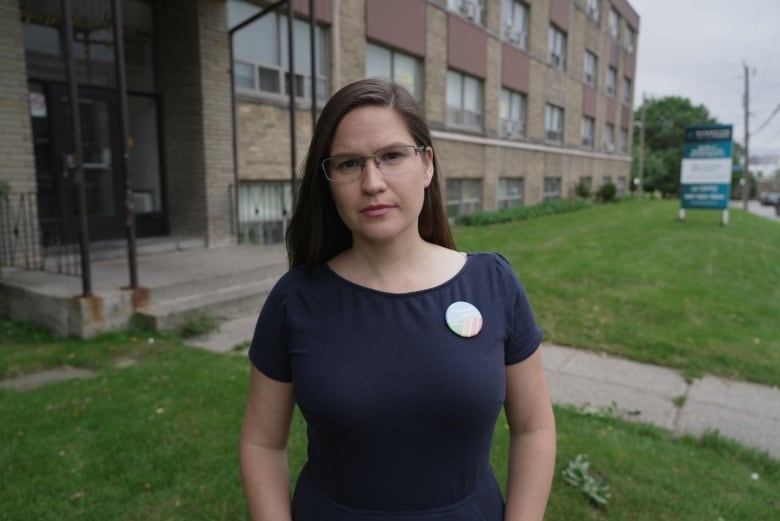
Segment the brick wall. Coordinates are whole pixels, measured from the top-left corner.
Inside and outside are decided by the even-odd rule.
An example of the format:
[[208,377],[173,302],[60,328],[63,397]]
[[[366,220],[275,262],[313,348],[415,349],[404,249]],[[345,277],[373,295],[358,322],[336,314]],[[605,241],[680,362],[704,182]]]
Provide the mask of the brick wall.
[[232,207],[229,188],[233,180],[232,140],[228,43],[225,1],[218,0],[170,0],[158,5],[159,26],[166,29],[160,32],[161,74],[164,112],[165,160],[167,179],[168,209],[172,234],[203,237],[209,247],[232,243],[231,231]]
[[0,180],[9,184],[13,192],[25,192],[35,190],[35,178],[34,159],[31,135],[28,91],[26,73],[22,28],[17,0],[0,0],[0,166]]

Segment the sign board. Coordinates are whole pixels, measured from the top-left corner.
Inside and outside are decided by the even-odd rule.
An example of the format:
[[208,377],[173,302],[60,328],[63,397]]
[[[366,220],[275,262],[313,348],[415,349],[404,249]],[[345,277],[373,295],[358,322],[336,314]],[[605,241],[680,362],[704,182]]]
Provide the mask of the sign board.
[[685,133],[684,154],[681,167],[681,208],[702,209],[728,209],[732,171],[732,125],[705,125],[687,127]]

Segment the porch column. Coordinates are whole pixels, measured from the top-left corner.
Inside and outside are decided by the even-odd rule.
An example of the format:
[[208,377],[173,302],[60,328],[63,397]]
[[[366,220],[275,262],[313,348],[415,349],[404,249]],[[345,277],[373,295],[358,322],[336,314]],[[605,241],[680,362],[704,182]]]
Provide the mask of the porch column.
[[227,28],[227,9],[225,0],[168,0],[158,4],[161,63],[161,80],[164,110],[165,159],[167,178],[168,209],[172,235],[201,236],[209,247],[227,245],[236,241],[231,231],[233,168],[232,146],[229,48]]

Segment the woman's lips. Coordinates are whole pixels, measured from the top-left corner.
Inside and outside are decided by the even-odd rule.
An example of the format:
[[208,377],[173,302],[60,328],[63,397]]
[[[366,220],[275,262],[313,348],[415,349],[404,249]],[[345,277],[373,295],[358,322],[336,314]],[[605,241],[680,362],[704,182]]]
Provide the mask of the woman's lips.
[[377,205],[371,205],[364,208],[360,212],[364,215],[370,217],[377,217],[382,216],[386,214],[393,209],[393,205],[388,205],[381,204]]

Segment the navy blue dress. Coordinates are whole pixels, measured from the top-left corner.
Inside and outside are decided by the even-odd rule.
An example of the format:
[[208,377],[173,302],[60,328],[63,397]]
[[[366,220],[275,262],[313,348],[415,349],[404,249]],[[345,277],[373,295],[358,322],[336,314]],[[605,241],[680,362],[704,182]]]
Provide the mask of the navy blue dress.
[[[293,382],[296,402],[307,422],[308,459],[297,482],[293,500],[294,521],[502,521],[504,502],[489,463],[493,429],[505,397],[505,366],[527,359],[537,348],[543,338],[521,284],[508,262],[497,253],[469,254],[463,268],[451,280],[431,289],[401,294],[385,293],[353,284],[322,265],[309,272],[297,267],[283,276],[271,292],[259,317],[249,355],[254,366],[268,377],[283,382]],[[452,331],[444,317],[448,307],[459,300],[474,305],[482,315],[482,329],[473,337],[464,337]]]

